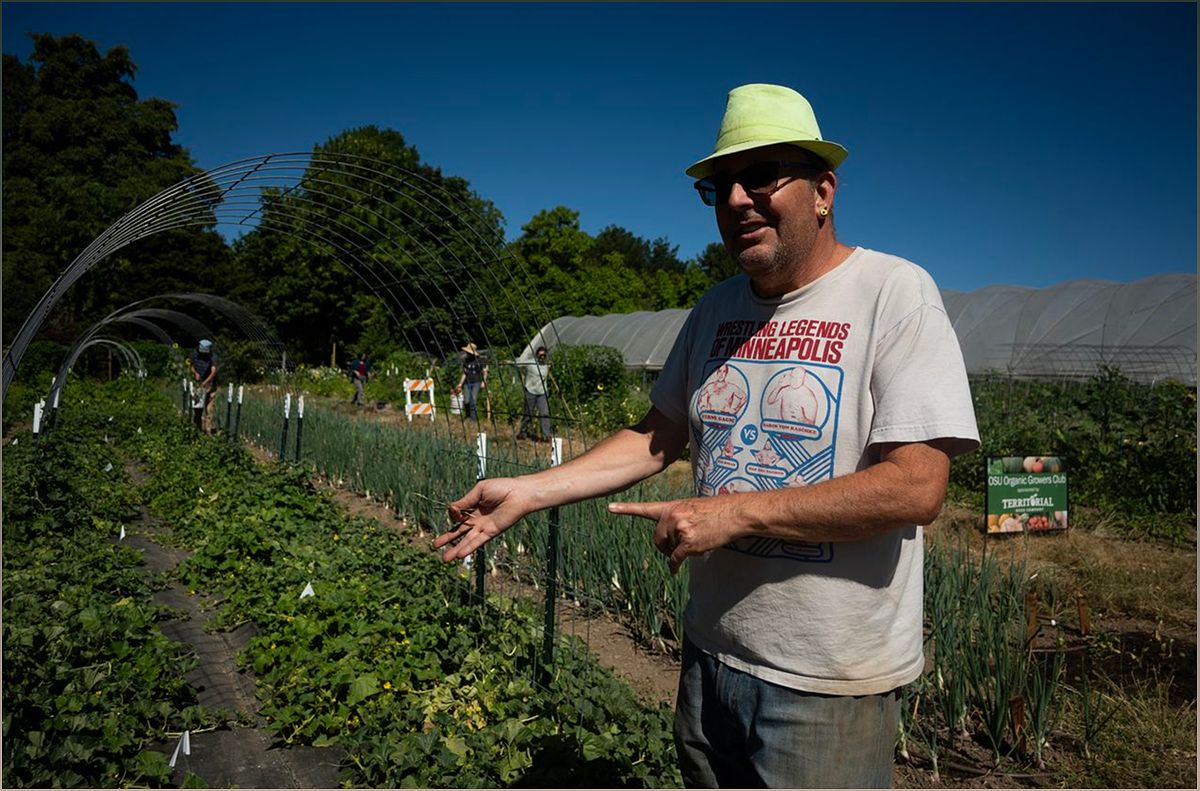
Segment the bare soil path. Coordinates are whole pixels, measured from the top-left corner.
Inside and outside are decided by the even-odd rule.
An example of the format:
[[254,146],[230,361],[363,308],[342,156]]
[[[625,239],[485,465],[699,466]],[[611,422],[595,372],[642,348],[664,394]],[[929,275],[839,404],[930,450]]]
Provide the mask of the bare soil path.
[[[276,788],[336,788],[341,751],[335,748],[275,747],[259,716],[253,674],[238,668],[237,655],[255,633],[251,624],[229,632],[207,631],[214,605],[201,596],[193,595],[178,583],[174,583],[153,595],[154,603],[182,613],[183,617],[161,623],[160,629],[169,639],[192,648],[198,661],[185,677],[196,690],[201,706],[232,712],[232,728],[189,734],[190,755],[178,754],[173,781],[182,786],[189,773],[201,778],[209,787]],[[186,557],[188,553],[167,547],[160,539],[165,527],[142,507],[141,517],[130,525],[124,542],[143,553],[143,563],[149,572],[168,572]],[[132,463],[127,469],[136,486],[145,482],[145,473]],[[176,748],[176,742],[157,746],[169,758]]]

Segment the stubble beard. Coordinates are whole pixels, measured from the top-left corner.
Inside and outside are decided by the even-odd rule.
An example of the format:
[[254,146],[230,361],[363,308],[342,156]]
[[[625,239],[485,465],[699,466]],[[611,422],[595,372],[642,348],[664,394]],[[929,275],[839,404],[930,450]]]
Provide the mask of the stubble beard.
[[816,238],[815,233],[808,237],[791,234],[787,236],[781,235],[777,226],[774,230],[774,244],[769,246],[759,243],[733,255],[741,270],[748,275],[755,284],[771,290],[781,287],[793,280],[800,270],[811,257],[816,247]]

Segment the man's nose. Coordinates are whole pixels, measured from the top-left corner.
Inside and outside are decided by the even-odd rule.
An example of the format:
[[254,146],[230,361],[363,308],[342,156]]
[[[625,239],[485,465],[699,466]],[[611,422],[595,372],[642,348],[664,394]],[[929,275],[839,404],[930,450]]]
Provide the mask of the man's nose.
[[749,194],[739,182],[735,180],[731,184],[728,197],[725,202],[728,207],[733,208],[741,208],[754,204]]

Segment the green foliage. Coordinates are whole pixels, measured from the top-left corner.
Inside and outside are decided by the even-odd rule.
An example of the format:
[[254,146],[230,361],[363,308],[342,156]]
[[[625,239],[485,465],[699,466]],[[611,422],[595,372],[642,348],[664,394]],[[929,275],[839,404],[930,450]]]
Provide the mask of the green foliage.
[[[340,745],[348,754],[345,781],[354,787],[567,786],[678,786],[667,707],[647,708],[574,642],[562,639],[549,683],[543,683],[537,662],[541,646],[541,618],[530,605],[496,599],[480,603],[457,571],[372,521],[345,517],[328,498],[316,495],[305,473],[287,468],[261,469],[241,450],[212,438],[196,437],[177,425],[158,425],[133,440],[152,475],[144,491],[150,507],[172,527],[177,541],[192,552],[179,571],[188,587],[209,592],[223,600],[215,622],[222,628],[253,621],[257,631],[241,658],[256,676],[264,717],[283,744]],[[432,451],[427,458],[404,457],[413,475],[425,461],[430,475],[447,468],[447,453]],[[314,597],[298,598],[307,583],[314,587]]]
[[[3,203],[4,335],[10,338],[59,274],[110,224],[145,200],[196,172],[186,151],[171,141],[177,126],[173,105],[159,98],[139,100],[131,82],[137,69],[126,47],[118,46],[101,56],[94,43],[74,34],[58,38],[44,34],[32,34],[34,47],[28,63],[4,54]],[[77,336],[85,316],[104,315],[123,304],[167,290],[206,290],[219,293],[230,283],[226,243],[213,230],[198,229],[170,231],[119,251],[73,286],[54,318],[63,337]]]
[[572,404],[581,404],[604,395],[611,397],[624,396],[628,388],[626,372],[620,351],[612,347],[597,345],[563,345],[555,346],[551,355],[552,373],[560,389],[561,398]]
[[1133,533],[1143,532],[1174,540],[1186,540],[1194,525],[1196,496],[1196,391],[1171,380],[1151,386],[1136,383],[1111,368],[1084,382],[1054,382],[999,379],[974,380],[972,389],[982,441],[981,450],[954,459],[951,472],[952,494],[982,507],[983,456],[1055,454],[1064,458],[1069,477],[1072,508],[1081,505],[1101,510]]
[[5,507],[3,641],[4,787],[106,787],[167,784],[172,773],[162,755],[149,750],[151,743],[165,740],[169,731],[213,725],[213,716],[196,705],[196,695],[183,678],[194,660],[163,636],[156,623],[163,615],[149,598],[158,583],[140,570],[141,554],[113,541],[124,522],[137,512],[137,495],[125,473],[123,456],[112,442],[119,433],[132,432],[145,404],[138,390],[121,381],[96,398],[75,395],[61,421],[36,441],[26,433],[5,449],[4,503]]
[[[268,194],[261,224],[234,245],[238,261],[250,276],[238,291],[238,299],[278,329],[302,362],[326,361],[332,343],[355,348],[365,342],[377,348],[401,347],[437,351],[430,339],[447,339],[463,333],[477,334],[488,313],[479,278],[499,276],[480,265],[480,250],[502,239],[501,217],[492,205],[471,191],[467,182],[421,162],[418,153],[396,130],[367,126],[342,132],[315,149],[316,156],[295,190]],[[303,217],[303,233],[296,234],[296,217]]]
[[[1055,591],[1034,588],[1025,568],[1017,563],[1003,569],[992,555],[972,556],[963,546],[936,542],[929,545],[925,562],[925,612],[927,623],[926,655],[932,657],[934,669],[903,689],[901,750],[906,752],[909,739],[920,742],[931,759],[936,783],[940,754],[975,738],[989,748],[997,765],[1003,757],[1039,761],[1063,706],[1064,637],[1061,629],[1048,636],[1051,645],[1038,653],[1031,651],[1037,632],[1029,632],[1031,614],[1026,607],[1035,606],[1039,595],[1055,599]],[[1026,714],[1014,720],[1014,700]]]
[[694,262],[696,268],[705,274],[712,283],[720,282],[740,272],[740,268],[722,243],[715,242],[707,245]]

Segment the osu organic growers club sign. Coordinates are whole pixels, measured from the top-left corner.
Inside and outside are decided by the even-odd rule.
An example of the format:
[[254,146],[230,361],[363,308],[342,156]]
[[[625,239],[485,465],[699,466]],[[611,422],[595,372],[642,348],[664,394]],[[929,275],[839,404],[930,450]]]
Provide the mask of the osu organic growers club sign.
[[1060,458],[1051,456],[1013,457],[987,457],[987,533],[1039,532],[1067,528],[1068,502],[1067,476]]

